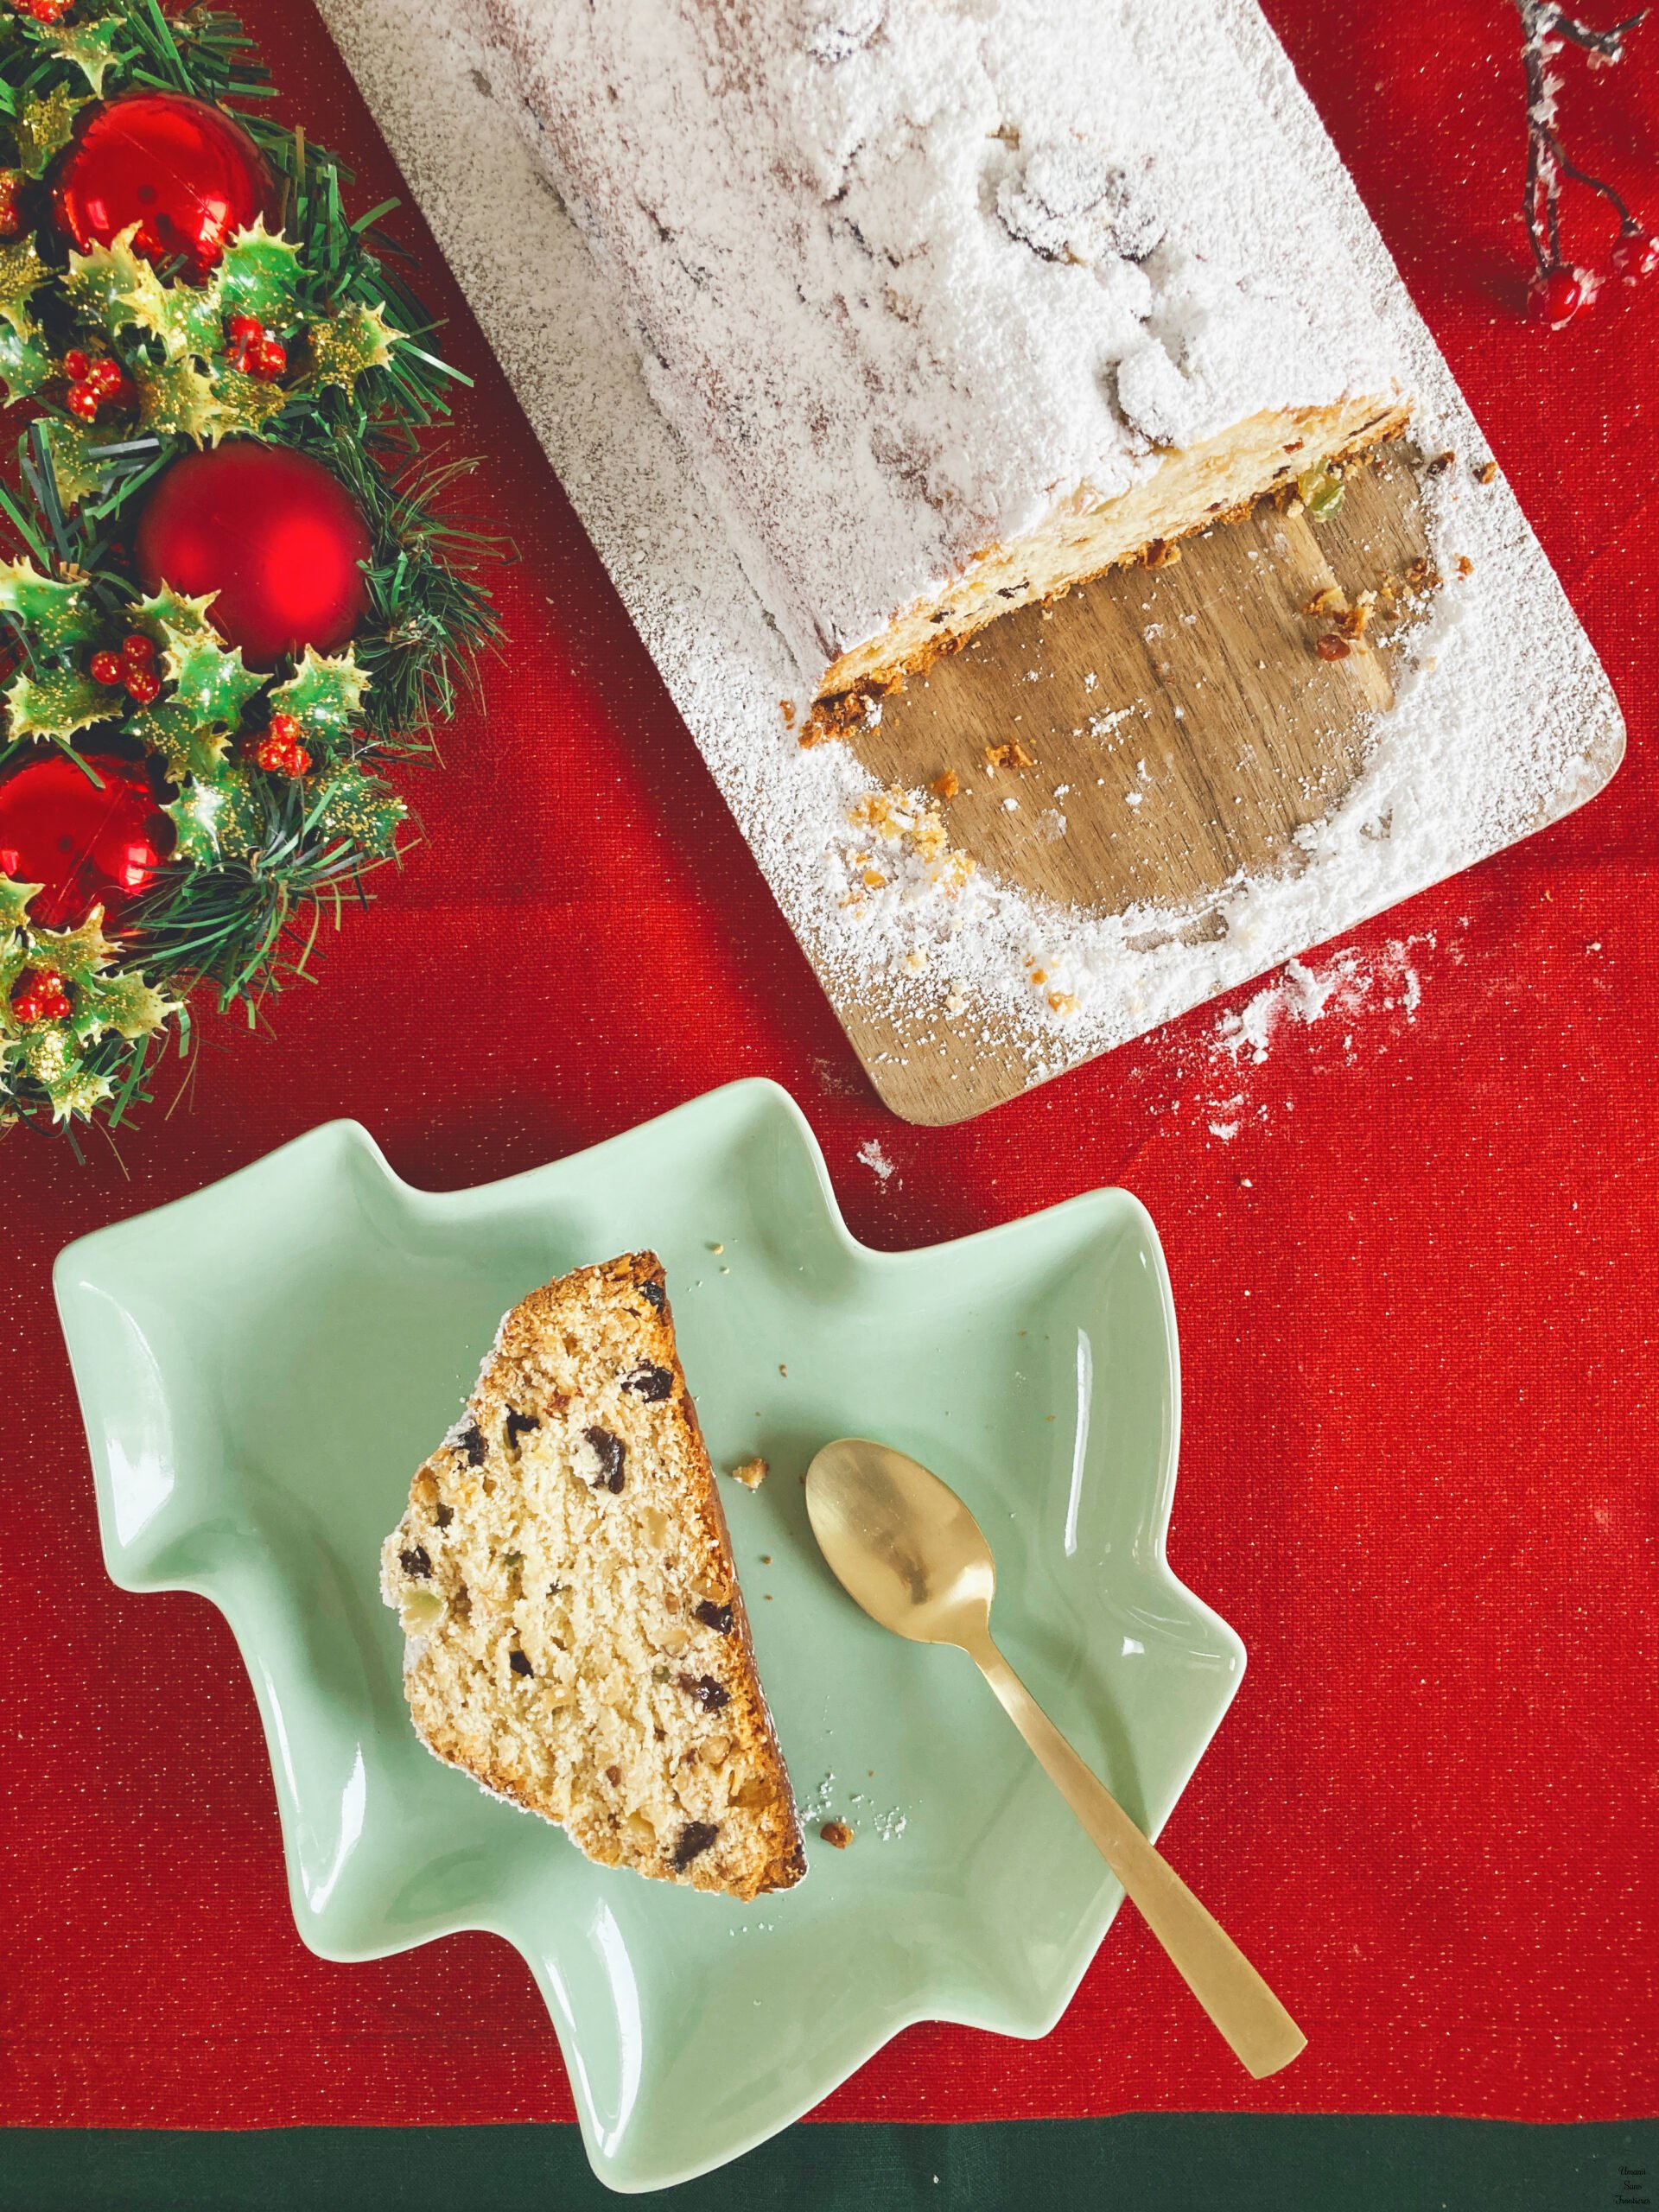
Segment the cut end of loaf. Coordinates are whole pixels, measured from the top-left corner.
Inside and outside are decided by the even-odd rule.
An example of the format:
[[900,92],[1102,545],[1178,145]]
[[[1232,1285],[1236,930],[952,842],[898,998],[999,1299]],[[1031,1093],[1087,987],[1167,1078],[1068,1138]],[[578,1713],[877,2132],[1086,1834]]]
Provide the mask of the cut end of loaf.
[[499,1795],[560,1825],[593,1860],[741,1898],[793,1885],[806,1871],[798,1818],[760,1681],[713,1473],[679,1363],[660,1262],[645,1252],[576,1271],[534,1293],[508,1314],[461,1422],[415,1477],[405,1516],[382,1548],[382,1590],[406,1630],[404,1688],[416,1728],[429,1750]]
[[804,746],[841,734],[869,720],[875,702],[943,655],[960,649],[989,623],[1033,601],[1052,601],[1111,568],[1168,560],[1181,538],[1238,518],[1266,497],[1293,497],[1299,478],[1348,467],[1407,428],[1411,406],[1397,397],[1360,396],[1327,407],[1260,413],[1209,441],[1167,453],[1150,476],[1126,493],[1093,505],[1082,498],[1055,512],[1039,530],[988,552],[940,593],[912,606],[882,632],[840,655],[825,673],[799,736]]

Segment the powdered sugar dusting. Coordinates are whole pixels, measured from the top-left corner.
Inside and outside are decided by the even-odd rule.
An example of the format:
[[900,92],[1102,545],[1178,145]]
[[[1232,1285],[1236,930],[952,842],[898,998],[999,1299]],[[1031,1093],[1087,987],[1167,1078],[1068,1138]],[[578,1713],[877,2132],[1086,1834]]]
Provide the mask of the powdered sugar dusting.
[[1229,62],[1224,41],[1199,36],[1181,0],[1096,0],[1087,35],[1078,36],[1073,0],[887,1],[809,23],[789,1],[721,10],[686,0],[486,0],[481,15],[521,105],[532,143],[641,334],[645,379],[685,439],[754,583],[791,645],[810,696],[830,661],[969,569],[985,548],[1020,537],[1073,504],[1122,493],[1158,465],[1154,445],[1192,444],[1264,408],[1317,405],[1391,386],[1383,350],[1322,211],[1304,209],[1290,238],[1264,223],[1300,189],[1282,136],[1260,105],[1231,100],[1226,162],[1255,180],[1244,199],[1192,113],[1216,113]]
[[1243,1058],[1257,1065],[1267,1061],[1276,1033],[1287,1026],[1308,1027],[1334,1014],[1349,1016],[1400,1008],[1409,1020],[1421,1001],[1421,979],[1414,959],[1420,946],[1433,951],[1436,939],[1431,935],[1389,941],[1381,952],[1368,957],[1353,947],[1338,951],[1321,968],[1294,958],[1240,1011],[1223,1014],[1213,1033],[1216,1051],[1237,1064]]
[[1218,1144],[1230,1145],[1249,1132],[1267,1128],[1287,1104],[1277,1080],[1257,1072],[1306,1044],[1336,1045],[1345,1065],[1382,1055],[1415,1023],[1432,963],[1461,960],[1461,941],[1446,944],[1433,931],[1388,938],[1370,946],[1348,945],[1321,957],[1289,961],[1239,1007],[1227,1009],[1196,1036],[1170,1031],[1154,1041],[1150,1068],[1159,1079],[1158,1114],[1195,1117]]
[[[958,861],[935,838],[927,793],[883,791],[841,745],[802,749],[780,725],[778,700],[798,695],[798,664],[743,570],[764,565],[738,528],[710,533],[708,493],[656,406],[608,276],[558,204],[539,188],[502,65],[473,37],[464,0],[322,0],[324,11],[573,500],[791,922],[835,995],[893,1023],[904,1056],[936,1054],[947,1043],[1017,1052],[1030,1080],[1040,1080],[1268,970],[1563,813],[1603,779],[1618,743],[1618,716],[1596,664],[1508,489],[1451,468],[1425,486],[1434,558],[1447,583],[1412,639],[1393,711],[1376,721],[1363,774],[1327,817],[1300,832],[1291,868],[1228,883],[1205,902],[1203,934],[1150,906],[1090,915],[1057,906]],[[1102,26],[1132,22],[1134,51],[1166,54],[1166,92],[1189,113],[1200,94],[1215,128],[1187,133],[1211,181],[1159,201],[1173,215],[1224,188],[1241,242],[1274,238],[1273,270],[1313,264],[1332,302],[1376,302],[1388,357],[1415,401],[1423,445],[1474,458],[1484,446],[1274,40],[1249,0],[1172,0],[1128,8],[1097,2]],[[846,1],[810,16],[845,62],[798,61],[827,79],[870,63],[899,15]],[[990,193],[986,229],[1030,264],[1020,283],[1077,275],[1013,238]],[[1154,187],[1168,152],[1156,130],[1100,149],[1117,168],[1145,156]],[[1249,110],[1276,151],[1260,171],[1237,159],[1233,125]],[[827,505],[804,517],[803,529],[859,561],[864,555]],[[1080,69],[1072,113],[1083,131],[1096,67],[1074,30],[1063,42]],[[1095,694],[1103,719],[1135,712],[1102,668]],[[973,478],[975,454],[939,454],[938,486]],[[906,92],[893,144],[918,129],[923,86]],[[972,15],[1024,20],[1024,0],[985,1]],[[1040,168],[1033,190],[1057,217],[1061,189]],[[1016,152],[1001,139],[981,149],[993,164]],[[1025,395],[1024,376],[1006,394],[1010,423]],[[852,147],[823,139],[853,175]]]

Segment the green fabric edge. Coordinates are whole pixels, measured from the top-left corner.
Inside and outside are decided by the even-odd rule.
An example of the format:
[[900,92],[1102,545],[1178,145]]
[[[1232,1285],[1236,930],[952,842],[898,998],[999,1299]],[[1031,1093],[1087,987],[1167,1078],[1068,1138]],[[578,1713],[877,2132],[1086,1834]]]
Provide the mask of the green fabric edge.
[[[721,2171],[650,2198],[684,2212],[1045,2212],[1074,2205],[1104,2212],[1631,2212],[1659,2200],[1659,2120],[1557,2125],[1406,2116],[1318,2116],[1138,2113],[1099,2120],[938,2126],[815,2124],[796,2126]],[[596,2212],[625,2202],[593,2178],[574,2127],[524,2125],[443,2128],[299,2128],[243,2132],[11,2129],[0,2135],[0,2207],[12,2212],[296,2212],[349,2206],[353,2212]]]

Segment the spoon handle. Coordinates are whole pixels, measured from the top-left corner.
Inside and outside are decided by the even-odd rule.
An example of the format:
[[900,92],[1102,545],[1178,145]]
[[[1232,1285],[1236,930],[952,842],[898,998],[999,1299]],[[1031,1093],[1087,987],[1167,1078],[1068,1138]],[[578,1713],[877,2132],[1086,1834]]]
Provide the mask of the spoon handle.
[[1307,2040],[1256,1970],[1061,1734],[987,1636],[982,1648],[969,1650],[998,1699],[1213,2023],[1253,2077],[1262,2078],[1290,2063]]

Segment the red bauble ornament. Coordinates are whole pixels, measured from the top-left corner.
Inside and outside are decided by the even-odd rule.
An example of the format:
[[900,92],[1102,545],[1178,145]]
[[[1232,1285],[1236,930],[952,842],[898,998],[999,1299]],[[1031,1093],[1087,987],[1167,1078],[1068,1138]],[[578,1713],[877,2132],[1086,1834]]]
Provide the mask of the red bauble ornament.
[[238,441],[181,456],[164,474],[140,516],[134,550],[144,589],[153,593],[163,582],[191,597],[216,593],[210,618],[230,645],[241,646],[249,665],[265,670],[309,644],[321,652],[335,652],[348,643],[367,609],[367,588],[360,565],[373,550],[364,516],[341,483],[323,465],[292,449]]
[[1538,310],[1553,331],[1564,327],[1587,302],[1591,294],[1580,272],[1566,266],[1557,266],[1534,276],[1532,292]]
[[29,904],[29,918],[37,925],[55,930],[76,927],[100,904],[110,924],[149,887],[174,843],[174,826],[160,808],[143,768],[117,754],[89,752],[81,756],[102,780],[101,789],[67,756],[56,750],[24,760],[0,778],[0,874],[42,887]]
[[175,93],[143,92],[123,96],[96,109],[62,167],[53,198],[56,221],[83,252],[113,241],[137,223],[136,250],[156,263],[182,257],[186,275],[200,281],[217,264],[232,234],[274,210],[272,174],[249,134],[227,112],[204,101]]

